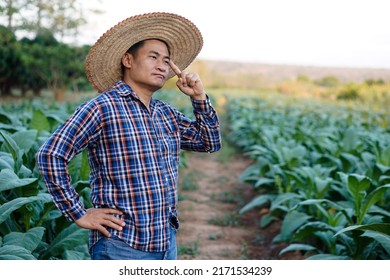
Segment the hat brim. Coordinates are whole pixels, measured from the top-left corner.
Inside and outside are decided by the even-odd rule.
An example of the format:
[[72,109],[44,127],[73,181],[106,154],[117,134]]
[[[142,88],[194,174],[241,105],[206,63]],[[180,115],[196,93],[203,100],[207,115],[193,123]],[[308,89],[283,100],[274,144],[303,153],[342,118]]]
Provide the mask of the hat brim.
[[[116,25],[104,33],[91,48],[87,57],[85,64],[86,74],[93,87],[100,92],[104,91],[112,86],[117,81],[122,78],[121,61],[122,57],[131,46],[140,41],[147,39],[160,39],[167,43],[170,50],[170,55],[175,64],[182,70],[188,67],[193,61],[199,53],[203,45],[203,39],[201,34],[197,27],[189,20],[181,16],[170,13],[148,13],[127,18]],[[171,69],[168,75],[168,79],[175,75]]]

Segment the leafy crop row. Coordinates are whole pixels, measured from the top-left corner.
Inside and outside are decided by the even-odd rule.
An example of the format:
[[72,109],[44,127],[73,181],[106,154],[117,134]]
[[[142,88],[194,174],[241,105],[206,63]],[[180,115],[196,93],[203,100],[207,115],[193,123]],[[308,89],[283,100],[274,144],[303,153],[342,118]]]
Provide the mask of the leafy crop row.
[[291,243],[280,254],[295,250],[303,251],[308,259],[390,259],[390,135],[389,116],[372,112],[362,112],[334,107],[324,107],[313,105],[277,105],[258,99],[236,99],[229,102],[230,134],[229,139],[235,142],[255,162],[240,177],[244,181],[252,184],[259,195],[242,208],[240,212],[244,213],[256,207],[264,207],[269,211],[260,217],[260,227],[266,227],[276,219],[282,219],[281,232],[272,242],[284,241]]
[[[89,257],[87,243],[87,231],[67,222],[55,207],[41,180],[35,165],[35,153],[39,147],[55,128],[69,116],[71,109],[70,105],[55,106],[49,107],[38,103],[33,104],[12,105],[0,108],[0,254],[0,259],[84,259]],[[72,160],[69,170],[74,184],[87,204],[89,200],[88,195],[89,185],[87,181],[89,170],[85,162],[86,154],[82,153]]]

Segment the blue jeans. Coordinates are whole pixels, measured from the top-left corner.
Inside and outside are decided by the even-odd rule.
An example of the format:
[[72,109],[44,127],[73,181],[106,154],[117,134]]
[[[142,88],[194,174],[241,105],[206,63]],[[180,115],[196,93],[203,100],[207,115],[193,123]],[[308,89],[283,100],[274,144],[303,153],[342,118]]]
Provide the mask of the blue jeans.
[[167,251],[163,252],[146,252],[134,249],[127,244],[119,238],[115,236],[110,238],[104,237],[100,239],[97,243],[92,246],[90,251],[92,260],[176,260],[177,258],[176,230],[177,229],[171,228],[170,241],[170,245]]

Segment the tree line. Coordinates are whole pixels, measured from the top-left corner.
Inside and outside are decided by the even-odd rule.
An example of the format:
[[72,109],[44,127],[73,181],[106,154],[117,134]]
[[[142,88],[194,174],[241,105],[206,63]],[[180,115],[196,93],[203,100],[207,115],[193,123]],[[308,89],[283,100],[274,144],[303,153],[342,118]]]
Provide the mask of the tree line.
[[0,96],[9,96],[16,92],[23,96],[28,93],[38,97],[43,90],[47,89],[55,94],[55,100],[62,101],[64,92],[70,89],[75,91],[91,89],[84,72],[84,61],[91,46],[75,46],[62,42],[65,36],[76,36],[80,27],[86,23],[85,16],[86,12],[98,13],[100,11],[86,11],[77,0],[0,0]]

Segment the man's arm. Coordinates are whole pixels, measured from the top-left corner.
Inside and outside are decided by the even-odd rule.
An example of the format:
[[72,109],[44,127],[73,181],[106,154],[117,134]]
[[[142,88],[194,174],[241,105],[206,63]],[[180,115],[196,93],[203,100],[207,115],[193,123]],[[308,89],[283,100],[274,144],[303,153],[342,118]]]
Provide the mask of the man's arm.
[[169,64],[172,69],[179,78],[176,84],[183,93],[191,97],[192,105],[194,109],[194,113],[197,120],[194,122],[181,115],[179,122],[181,133],[181,149],[190,150],[204,152],[213,152],[218,151],[221,147],[220,125],[218,115],[212,106],[208,97],[205,92],[204,87],[199,76],[195,73],[191,73],[182,72],[170,59]]
[[109,236],[106,226],[121,230],[124,225],[122,221],[114,217],[113,214],[122,214],[120,210],[103,208],[101,209],[90,209],[86,210],[80,201],[79,196],[75,190],[71,185],[71,180],[68,170],[68,163],[76,154],[80,152],[87,146],[89,141],[93,141],[96,136],[99,129],[99,119],[98,110],[94,110],[90,108],[79,108],[69,119],[54,132],[40,148],[36,155],[36,159],[37,165],[47,188],[56,206],[67,219],[69,221],[74,221],[81,227],[89,229],[95,229],[101,231],[104,235]]

